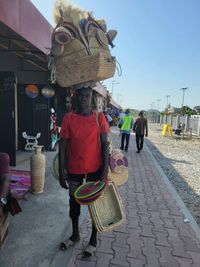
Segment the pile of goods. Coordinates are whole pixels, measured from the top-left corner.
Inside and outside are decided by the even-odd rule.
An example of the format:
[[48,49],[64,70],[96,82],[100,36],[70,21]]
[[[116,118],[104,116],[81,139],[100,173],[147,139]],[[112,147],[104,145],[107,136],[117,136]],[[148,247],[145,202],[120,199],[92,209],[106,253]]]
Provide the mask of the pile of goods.
[[64,1],[57,1],[54,10],[54,15],[56,26],[52,34],[52,44],[49,65],[51,72],[51,78],[52,84],[56,82],[62,87],[71,87],[71,86],[84,84],[90,82],[97,82],[114,76],[116,65],[116,59],[110,54],[109,46],[114,47],[113,41],[117,34],[116,30],[108,30],[104,20],[95,20],[91,13],[74,6],[65,4]]

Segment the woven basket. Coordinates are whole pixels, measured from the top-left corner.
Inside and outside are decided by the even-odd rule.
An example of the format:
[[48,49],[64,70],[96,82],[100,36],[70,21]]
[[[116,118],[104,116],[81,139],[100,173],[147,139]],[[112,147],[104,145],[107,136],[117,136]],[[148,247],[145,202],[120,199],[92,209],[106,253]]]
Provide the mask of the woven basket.
[[117,173],[122,173],[127,172],[128,164],[128,158],[121,153],[112,153],[110,157],[109,158],[109,164],[111,171],[113,171]]
[[114,148],[112,150],[112,155],[123,155],[122,151],[120,150],[122,149],[118,149]]
[[109,52],[101,52],[96,55],[90,55],[72,60],[65,60],[64,58],[60,61],[56,61],[56,79],[58,84],[62,87],[68,87],[85,82],[92,81],[100,81],[114,76],[116,64],[115,58],[111,56]]
[[94,196],[99,194],[99,192],[103,191],[106,186],[106,183],[102,181],[92,182],[92,181],[90,182],[86,182],[86,183],[79,186],[76,190],[74,194],[75,199],[82,200],[86,200],[87,198],[94,197]]
[[124,172],[118,173],[113,171],[109,171],[108,175],[108,179],[109,181],[113,181],[116,185],[116,186],[120,186],[127,182],[128,178],[128,168],[124,169]]
[[89,211],[94,224],[98,232],[110,231],[114,229],[115,227],[119,226],[125,222],[125,215],[121,199],[118,191],[116,186],[113,182],[109,182],[106,191],[93,203],[88,206],[89,207]]

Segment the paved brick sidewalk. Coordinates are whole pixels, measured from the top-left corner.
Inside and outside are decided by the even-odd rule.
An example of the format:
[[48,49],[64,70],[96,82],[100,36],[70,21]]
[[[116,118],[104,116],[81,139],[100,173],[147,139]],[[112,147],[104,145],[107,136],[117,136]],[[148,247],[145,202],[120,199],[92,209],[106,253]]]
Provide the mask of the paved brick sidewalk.
[[[191,266],[196,267],[200,267],[200,248],[199,241],[192,229],[191,224],[184,224],[184,216],[178,204],[173,198],[164,182],[160,172],[156,167],[156,165],[145,148],[140,154],[135,154],[135,139],[131,136],[131,142],[129,150],[127,154],[129,161],[129,179],[127,183],[119,188],[126,214],[127,223],[111,232],[99,234],[97,251],[95,256],[91,259],[86,261],[81,259],[81,251],[88,242],[91,231],[91,223],[89,215],[82,226],[81,231],[81,241],[73,250],[71,259],[66,266],[70,267],[94,267],[120,267],[140,267],[144,266],[153,267],[179,267],[187,267]],[[115,142],[120,137],[114,136]]]

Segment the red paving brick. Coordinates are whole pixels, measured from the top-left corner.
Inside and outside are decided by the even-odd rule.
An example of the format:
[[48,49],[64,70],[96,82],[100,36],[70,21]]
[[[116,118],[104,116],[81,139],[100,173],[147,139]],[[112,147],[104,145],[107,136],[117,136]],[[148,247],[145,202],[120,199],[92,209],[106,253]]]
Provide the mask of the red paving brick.
[[[99,233],[98,238],[98,245],[96,253],[92,259],[83,261],[81,258],[81,249],[87,244],[91,230],[91,222],[88,214],[82,226],[82,244],[77,245],[74,249],[70,261],[66,267],[82,267],[86,266],[109,267],[158,267],[200,267],[200,240],[196,237],[195,233],[190,225],[183,222],[184,216],[179,206],[176,202],[171,194],[154,162],[145,148],[138,154],[136,154],[135,141],[131,135],[129,152],[127,154],[129,161],[129,178],[127,183],[119,188],[126,214],[126,223],[119,227],[108,233]],[[117,134],[113,135],[113,143],[119,145],[120,140]]]

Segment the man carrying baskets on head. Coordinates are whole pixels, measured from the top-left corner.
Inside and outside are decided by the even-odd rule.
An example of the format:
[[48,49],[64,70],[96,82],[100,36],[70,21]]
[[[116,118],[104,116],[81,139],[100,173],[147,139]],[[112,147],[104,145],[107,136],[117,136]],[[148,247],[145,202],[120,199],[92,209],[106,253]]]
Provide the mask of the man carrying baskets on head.
[[[108,172],[108,146],[107,137],[109,130],[104,114],[92,111],[90,107],[91,103],[92,91],[90,87],[83,87],[77,90],[77,108],[75,112],[69,112],[64,116],[60,133],[59,160],[59,181],[61,186],[67,190],[69,186],[69,204],[70,206],[69,215],[72,221],[72,236],[60,244],[60,250],[66,250],[80,240],[78,223],[80,212],[80,205],[75,201],[74,193],[78,187],[82,184],[84,179],[87,181],[93,181],[106,180]],[[96,248],[97,242],[97,232],[93,224],[91,237],[88,246],[84,249],[82,257],[86,258],[92,256]]]

